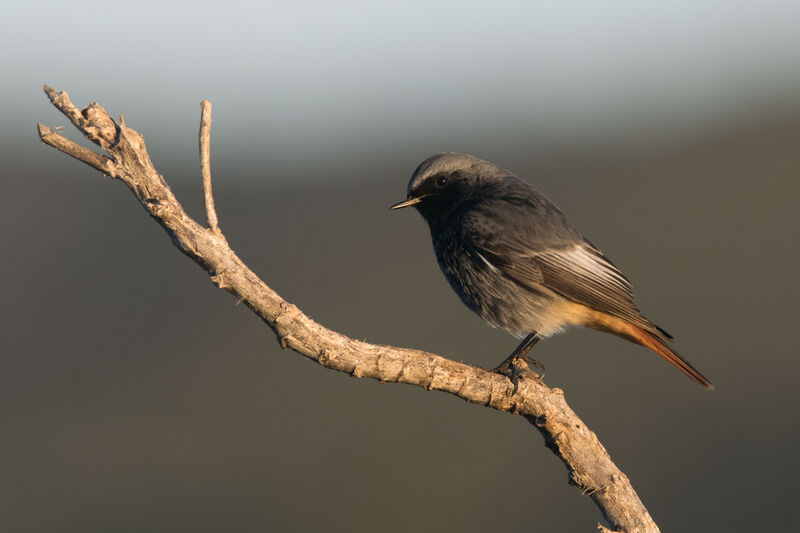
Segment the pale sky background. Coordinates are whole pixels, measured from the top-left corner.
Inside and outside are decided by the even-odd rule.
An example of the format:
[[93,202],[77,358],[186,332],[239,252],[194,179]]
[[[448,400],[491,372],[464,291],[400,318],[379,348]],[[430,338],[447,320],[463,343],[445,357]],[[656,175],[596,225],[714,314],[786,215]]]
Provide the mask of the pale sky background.
[[142,129],[150,145],[176,143],[173,156],[192,161],[199,100],[206,97],[215,104],[214,151],[221,159],[263,152],[280,166],[281,159],[354,157],[369,151],[384,152],[407,148],[427,152],[518,143],[517,148],[542,143],[596,142],[611,138],[644,139],[677,133],[759,106],[800,102],[800,2],[675,1],[671,2],[407,2],[392,4],[369,2],[136,2],[14,2],[0,9],[0,45],[3,50],[3,141],[28,146],[34,121],[63,124],[45,104],[40,89],[43,82],[70,93],[78,106],[96,100]]

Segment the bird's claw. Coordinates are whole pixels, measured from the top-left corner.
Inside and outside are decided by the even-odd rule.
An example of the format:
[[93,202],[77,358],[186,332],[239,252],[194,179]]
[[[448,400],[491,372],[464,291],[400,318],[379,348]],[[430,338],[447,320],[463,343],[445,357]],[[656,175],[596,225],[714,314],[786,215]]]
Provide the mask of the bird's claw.
[[542,362],[527,355],[520,356],[523,361],[524,361],[535,368],[540,378],[544,377],[546,369]]
[[526,378],[541,379],[539,375],[532,371],[528,365],[529,363],[539,370],[544,370],[544,366],[539,361],[524,355],[520,356],[510,357],[493,369],[494,372],[508,377],[514,385],[513,393],[517,392],[519,387],[519,383]]

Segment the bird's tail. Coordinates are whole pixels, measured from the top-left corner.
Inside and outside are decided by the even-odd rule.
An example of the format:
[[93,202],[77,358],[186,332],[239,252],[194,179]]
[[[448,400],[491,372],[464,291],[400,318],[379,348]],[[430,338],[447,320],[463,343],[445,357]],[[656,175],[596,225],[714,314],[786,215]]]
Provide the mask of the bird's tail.
[[631,323],[604,313],[593,311],[585,325],[591,328],[610,332],[643,346],[654,352],[690,377],[695,382],[709,390],[713,390],[715,386],[686,360],[667,345],[667,341],[655,334]]
[[686,360],[672,349],[666,345],[665,341],[654,335],[640,328],[633,326],[637,331],[638,335],[633,340],[637,343],[651,350],[657,354],[690,377],[695,382],[709,390],[714,390],[713,384],[706,378]]

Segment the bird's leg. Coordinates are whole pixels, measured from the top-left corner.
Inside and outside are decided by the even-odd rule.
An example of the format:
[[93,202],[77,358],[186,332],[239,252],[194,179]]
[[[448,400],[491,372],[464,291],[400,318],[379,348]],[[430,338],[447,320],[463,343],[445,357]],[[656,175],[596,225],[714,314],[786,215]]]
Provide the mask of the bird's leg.
[[520,362],[530,363],[538,370],[543,371],[544,367],[540,362],[527,356],[527,354],[532,348],[542,337],[537,332],[533,332],[528,335],[525,338],[513,352],[499,365],[493,371],[506,375],[514,372],[514,367],[518,366]]

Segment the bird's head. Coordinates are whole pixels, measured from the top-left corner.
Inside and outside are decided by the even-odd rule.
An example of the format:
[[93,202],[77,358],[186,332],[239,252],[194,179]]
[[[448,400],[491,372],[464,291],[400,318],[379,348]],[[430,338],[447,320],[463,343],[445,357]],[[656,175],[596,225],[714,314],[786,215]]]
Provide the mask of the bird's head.
[[414,172],[408,186],[407,199],[392,206],[391,210],[414,206],[429,223],[448,218],[460,205],[478,198],[493,185],[512,174],[488,162],[467,154],[449,152],[431,156],[421,163]]

